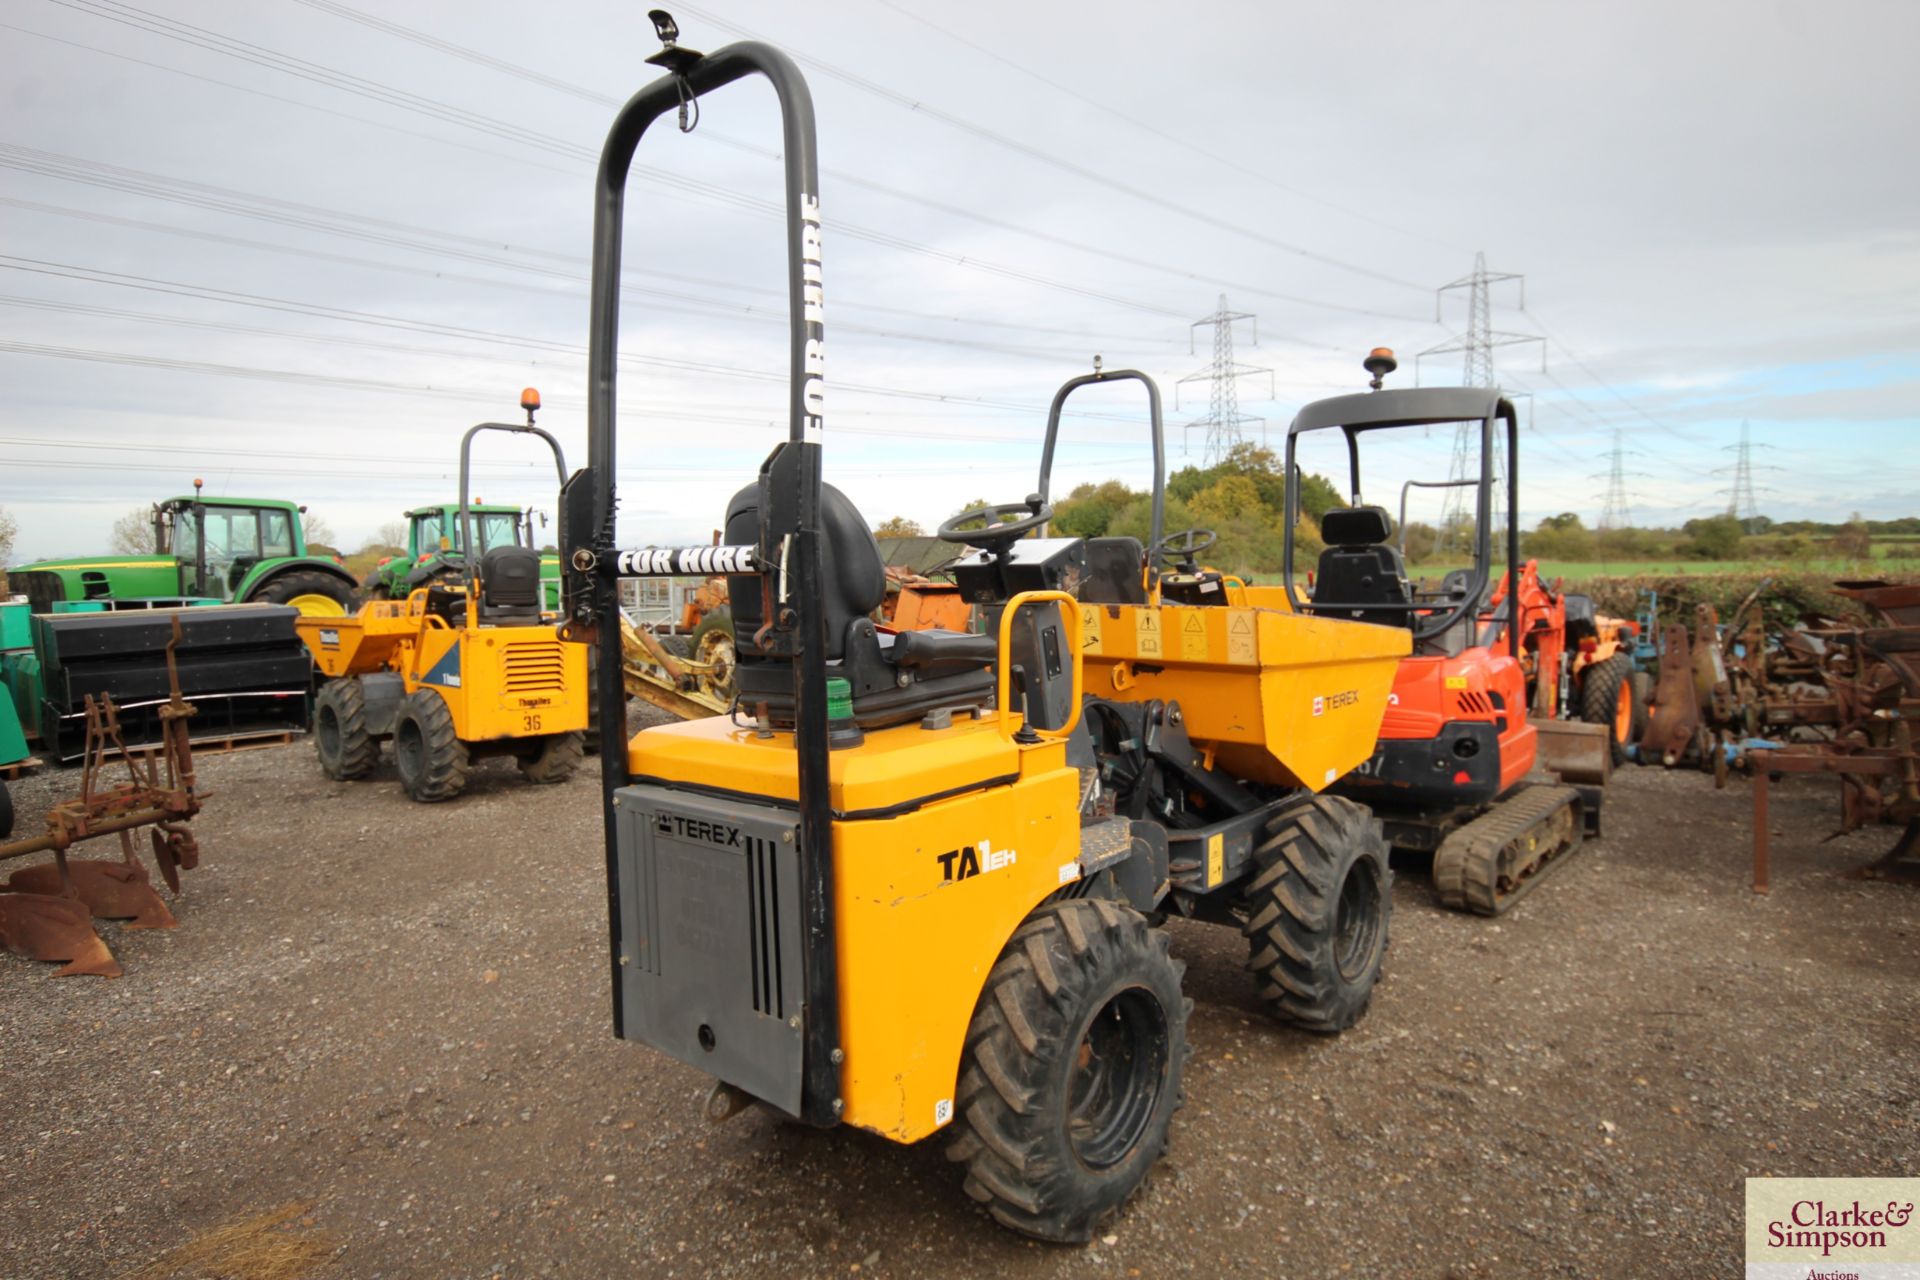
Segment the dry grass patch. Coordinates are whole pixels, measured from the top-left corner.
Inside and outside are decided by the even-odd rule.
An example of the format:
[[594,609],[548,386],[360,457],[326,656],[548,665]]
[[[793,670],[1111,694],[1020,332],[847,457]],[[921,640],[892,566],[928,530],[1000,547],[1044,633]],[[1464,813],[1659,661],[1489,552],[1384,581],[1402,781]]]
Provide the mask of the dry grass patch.
[[130,1274],[127,1280],[302,1280],[330,1261],[339,1246],[325,1235],[312,1233],[311,1202],[295,1202],[201,1233]]

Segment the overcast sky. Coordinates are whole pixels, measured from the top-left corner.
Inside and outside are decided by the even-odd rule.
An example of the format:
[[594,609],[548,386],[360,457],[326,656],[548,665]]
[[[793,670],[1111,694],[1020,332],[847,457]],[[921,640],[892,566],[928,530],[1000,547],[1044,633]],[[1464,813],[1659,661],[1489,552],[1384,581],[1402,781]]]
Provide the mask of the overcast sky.
[[[1665,523],[1722,510],[1740,421],[1750,420],[1762,511],[1784,518],[1916,514],[1911,454],[1920,372],[1920,174],[1905,136],[1920,119],[1920,7],[1909,3],[1015,5],[853,0],[828,5],[707,0],[674,7],[686,45],[708,50],[750,33],[801,57],[819,107],[828,304],[828,473],[874,521],[901,514],[931,525],[970,499],[1015,500],[1032,488],[1046,401],[1096,353],[1162,380],[1177,466],[1183,423],[1206,409],[1206,384],[1172,385],[1207,362],[1209,330],[1189,355],[1189,326],[1225,295],[1259,322],[1238,327],[1239,359],[1274,372],[1240,381],[1241,406],[1277,439],[1301,402],[1362,387],[1365,349],[1394,346],[1411,386],[1415,352],[1453,342],[1467,323],[1460,297],[1436,314],[1434,289],[1487,264],[1527,279],[1495,289],[1494,328],[1547,338],[1500,352],[1501,384],[1533,395],[1521,459],[1523,517],[1599,510],[1614,428],[1622,429],[1635,521]],[[638,4],[428,0],[12,0],[0,15],[6,98],[0,167],[0,501],[23,526],[15,559],[99,549],[116,514],[189,488],[306,501],[353,548],[410,505],[452,497],[460,431],[482,417],[515,419],[518,388],[537,384],[572,465],[582,462],[591,164],[618,102],[651,78],[655,39]],[[623,540],[702,541],[786,427],[778,137],[770,93],[756,81],[705,100],[691,136],[660,128],[643,145],[629,206],[620,471]],[[1057,479],[1148,479],[1137,391],[1105,387],[1077,402]],[[553,507],[550,464],[511,440],[488,448],[478,488],[487,499]],[[1405,450],[1392,476],[1446,472],[1445,433]],[[1459,381],[1459,356],[1422,360],[1421,382]]]

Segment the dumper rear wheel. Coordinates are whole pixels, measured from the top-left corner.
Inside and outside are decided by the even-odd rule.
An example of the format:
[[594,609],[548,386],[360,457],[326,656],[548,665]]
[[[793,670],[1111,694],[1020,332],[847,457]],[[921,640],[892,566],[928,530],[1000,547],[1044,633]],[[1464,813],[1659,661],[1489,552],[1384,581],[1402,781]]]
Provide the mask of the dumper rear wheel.
[[570,778],[584,757],[582,735],[578,732],[547,735],[519,759],[519,767],[526,779],[536,784],[554,784],[563,782]]
[[1277,1018],[1312,1031],[1332,1033],[1352,1027],[1366,1011],[1387,950],[1391,902],[1388,848],[1380,824],[1364,806],[1338,796],[1317,795],[1282,811],[1267,826],[1265,840],[1255,851],[1257,869],[1248,886],[1243,904],[1247,916],[1242,929],[1250,944],[1249,970],[1255,974],[1263,1001]]
[[328,681],[315,699],[313,734],[317,754],[323,773],[333,780],[350,780],[365,776],[377,763],[380,747],[368,730],[362,682],[356,676]]
[[396,718],[393,737],[396,763],[403,787],[413,800],[425,803],[444,801],[458,795],[467,783],[471,767],[467,746],[457,736],[450,710],[442,697],[432,688],[419,688],[403,700]]
[[1171,1116],[1181,1103],[1181,1082],[1188,1051],[1185,1028],[1191,1004],[1181,993],[1182,964],[1169,956],[1169,937],[1131,909],[1104,899],[1080,899],[1048,904],[1035,912],[1016,930],[988,977],[967,1035],[949,1158],[966,1166],[965,1190],[1005,1226],[1038,1239],[1083,1243],[1137,1188],[1166,1148]]

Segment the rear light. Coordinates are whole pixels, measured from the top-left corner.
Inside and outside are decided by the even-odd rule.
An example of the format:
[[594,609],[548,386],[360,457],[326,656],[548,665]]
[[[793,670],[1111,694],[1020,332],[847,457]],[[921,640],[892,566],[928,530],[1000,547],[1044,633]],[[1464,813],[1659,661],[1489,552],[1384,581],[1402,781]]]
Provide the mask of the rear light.
[[1579,645],[1579,651],[1584,655],[1590,655],[1596,651],[1598,646],[1597,640],[1591,637],[1587,637],[1580,640]]
[[1464,770],[1456,771],[1452,781],[1456,785],[1470,785],[1473,780],[1470,774]]
[[427,563],[432,557],[432,553],[421,553],[417,558],[416,563]]

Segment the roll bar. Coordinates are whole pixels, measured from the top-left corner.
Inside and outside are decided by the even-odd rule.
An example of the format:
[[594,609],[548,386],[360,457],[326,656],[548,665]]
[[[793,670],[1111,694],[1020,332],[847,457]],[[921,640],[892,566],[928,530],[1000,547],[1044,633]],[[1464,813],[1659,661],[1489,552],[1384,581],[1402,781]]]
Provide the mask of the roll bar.
[[[619,997],[621,933],[615,793],[628,784],[628,725],[617,628],[621,574],[670,572],[675,564],[723,556],[742,573],[761,574],[770,602],[764,652],[791,658],[794,672],[803,956],[802,1119],[821,1126],[837,1123],[841,1112],[838,990],[833,925],[832,814],[830,809],[820,526],[824,345],[818,153],[813,103],[805,79],[789,56],[762,42],[740,41],[705,55],[676,45],[671,20],[656,12],[653,19],[666,47],[646,60],[667,72],[641,89],[621,108],[605,139],[596,175],[589,336],[588,465],[563,490],[560,516],[567,589],[565,638],[601,644],[595,687],[599,715],[615,1031],[624,1029]],[[684,110],[684,106],[744,77],[763,76],[779,99],[785,188],[790,347],[789,438],[761,465],[759,537],[755,546],[620,551],[614,542],[617,360],[624,205],[629,171],[638,144],[660,116]]]
[[460,451],[459,484],[459,517],[464,565],[464,575],[470,610],[476,608],[477,567],[479,558],[471,527],[470,492],[470,464],[472,443],[477,434],[487,431],[536,436],[546,442],[552,453],[560,486],[565,487],[568,477],[562,447],[552,434],[530,422],[523,424],[484,422],[471,426],[463,436]]
[[[1298,438],[1309,431],[1339,429],[1347,442],[1352,498],[1357,504],[1361,490],[1359,436],[1373,430],[1475,422],[1479,424],[1480,468],[1478,477],[1468,482],[1477,488],[1473,575],[1459,604],[1443,611],[1411,618],[1410,627],[1416,640],[1430,639],[1449,630],[1478,605],[1490,580],[1493,441],[1496,421],[1504,422],[1507,439],[1507,589],[1509,598],[1517,594],[1519,557],[1517,502],[1518,490],[1518,420],[1512,404],[1497,388],[1412,388],[1328,398],[1303,407],[1289,426],[1286,447],[1286,523],[1288,535],[1283,546],[1283,583],[1294,610],[1351,613],[1405,611],[1407,606],[1375,603],[1304,600],[1298,591],[1295,576],[1292,531],[1300,516]],[[1519,655],[1517,630],[1509,627],[1509,652]],[[1436,487],[1451,487],[1450,482],[1418,482]]]
[[1051,472],[1064,404],[1073,392],[1084,386],[1112,381],[1133,380],[1142,383],[1148,393],[1153,461],[1153,481],[1151,497],[1151,538],[1147,550],[1148,564],[1153,566],[1164,531],[1165,463],[1163,420],[1160,393],[1154,379],[1135,369],[1101,370],[1097,358],[1094,372],[1070,379],[1058,389],[1050,406],[1038,481],[1038,492],[1044,506],[1049,496]]

